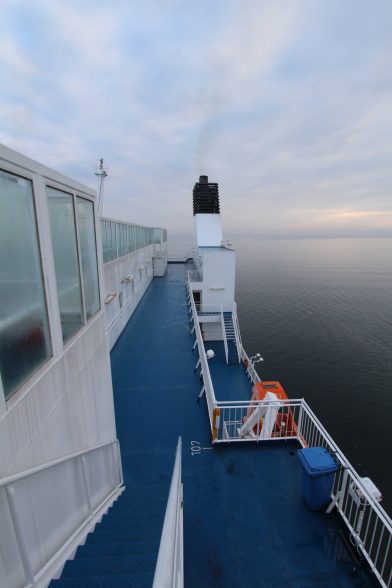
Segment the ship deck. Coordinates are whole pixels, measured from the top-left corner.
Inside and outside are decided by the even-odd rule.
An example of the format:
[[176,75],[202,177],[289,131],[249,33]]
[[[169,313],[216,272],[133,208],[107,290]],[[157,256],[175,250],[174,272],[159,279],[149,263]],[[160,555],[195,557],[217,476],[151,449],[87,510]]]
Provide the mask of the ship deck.
[[216,355],[208,362],[216,399],[217,401],[228,401],[249,400],[252,395],[252,383],[247,376],[243,365],[238,363],[226,365],[225,353],[223,341],[206,341],[204,345],[206,350],[212,349]]
[[[166,277],[154,279],[113,350],[111,356],[117,429],[121,447],[125,484],[131,485],[136,496],[148,484],[161,484],[167,489],[161,496],[162,505],[167,501],[177,439],[181,434],[183,442],[184,526],[185,587],[189,588],[274,587],[291,588],[369,586],[374,583],[365,570],[354,560],[337,516],[310,512],[302,499],[300,466],[296,457],[297,442],[269,442],[231,446],[212,446],[205,398],[197,402],[202,382],[194,371],[197,358],[192,350],[193,340],[190,335],[184,285],[185,264],[169,265]],[[217,398],[224,400],[248,398],[252,388],[241,366],[225,366],[221,356],[220,344],[207,344],[216,351],[216,357],[210,365]],[[201,452],[191,455],[191,441],[200,443]]]

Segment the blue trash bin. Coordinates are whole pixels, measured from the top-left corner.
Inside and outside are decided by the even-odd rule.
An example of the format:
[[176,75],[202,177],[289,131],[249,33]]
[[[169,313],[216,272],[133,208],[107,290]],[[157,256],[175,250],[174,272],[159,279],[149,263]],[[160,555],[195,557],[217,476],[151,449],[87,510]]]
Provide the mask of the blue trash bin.
[[339,466],[328,451],[328,450],[322,447],[311,447],[302,449],[297,451],[297,456],[302,465],[303,493],[304,498],[308,506],[312,510],[319,510],[326,506],[330,499],[335,473]]

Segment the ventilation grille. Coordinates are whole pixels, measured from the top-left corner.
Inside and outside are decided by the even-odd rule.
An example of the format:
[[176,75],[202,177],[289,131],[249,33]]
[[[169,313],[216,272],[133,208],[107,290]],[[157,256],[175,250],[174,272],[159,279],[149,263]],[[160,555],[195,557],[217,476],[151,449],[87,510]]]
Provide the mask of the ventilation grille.
[[200,213],[209,214],[220,214],[219,195],[218,183],[208,183],[208,176],[200,176],[199,182],[195,184],[193,191],[193,216]]

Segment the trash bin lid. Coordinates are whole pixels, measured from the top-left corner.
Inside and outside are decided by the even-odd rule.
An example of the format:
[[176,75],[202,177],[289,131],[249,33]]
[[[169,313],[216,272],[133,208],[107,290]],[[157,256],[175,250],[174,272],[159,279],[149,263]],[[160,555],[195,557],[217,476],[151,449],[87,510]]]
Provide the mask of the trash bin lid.
[[314,477],[321,476],[326,474],[335,472],[338,468],[338,465],[326,448],[322,447],[313,447],[309,448],[305,448],[297,451],[297,455],[299,460],[309,476]]

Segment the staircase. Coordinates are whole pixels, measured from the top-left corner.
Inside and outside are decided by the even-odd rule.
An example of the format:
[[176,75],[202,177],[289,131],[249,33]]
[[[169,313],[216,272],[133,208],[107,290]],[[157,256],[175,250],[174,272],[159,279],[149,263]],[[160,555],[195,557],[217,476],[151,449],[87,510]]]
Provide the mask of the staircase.
[[227,348],[228,352],[227,361],[228,364],[238,364],[239,360],[237,348],[237,344],[234,326],[231,312],[223,312],[224,330],[226,334]]
[[74,559],[66,562],[60,579],[51,581],[49,588],[151,588],[153,581],[165,513],[168,488],[160,486],[154,487],[148,486],[144,488],[137,487],[137,491],[129,487],[114,504],[102,520],[88,536],[84,545],[78,548]]

